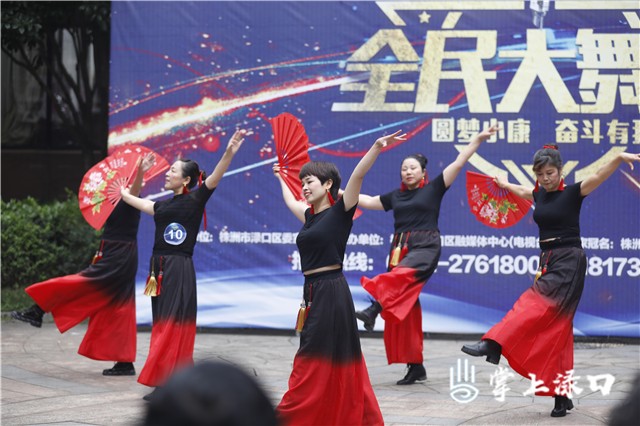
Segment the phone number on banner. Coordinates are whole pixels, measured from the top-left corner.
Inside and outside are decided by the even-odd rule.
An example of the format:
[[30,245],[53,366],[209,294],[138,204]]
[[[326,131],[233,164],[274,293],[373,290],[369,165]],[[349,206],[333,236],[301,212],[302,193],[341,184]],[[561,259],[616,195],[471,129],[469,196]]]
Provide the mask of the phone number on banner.
[[[528,274],[535,275],[539,265],[539,256],[511,255],[497,255],[489,256],[482,254],[478,255],[470,254],[451,254],[447,260],[438,261],[438,268],[448,268],[448,274],[465,274],[469,273],[503,275],[524,275]],[[588,256],[588,263],[587,276],[619,276],[640,277],[640,257],[613,257],[603,258],[596,256]]]

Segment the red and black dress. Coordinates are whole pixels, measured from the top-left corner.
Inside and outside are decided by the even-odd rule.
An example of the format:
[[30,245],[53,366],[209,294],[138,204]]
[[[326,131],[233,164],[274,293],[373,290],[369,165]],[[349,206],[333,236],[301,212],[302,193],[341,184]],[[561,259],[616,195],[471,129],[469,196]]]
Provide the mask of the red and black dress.
[[154,205],[155,239],[149,270],[160,284],[160,291],[158,295],[151,298],[153,323],[148,357],[138,379],[139,383],[153,387],[162,385],[175,369],[193,364],[193,353],[196,330],[197,301],[196,294],[196,278],[192,255],[206,203],[216,188],[210,190],[203,184],[190,193],[177,195],[168,200],[158,201]]
[[[288,389],[277,408],[278,415],[284,425],[383,425],[383,419],[370,380],[360,344],[352,296],[347,282],[341,270],[334,270],[305,276],[303,293],[308,312],[300,337],[300,347],[295,356]],[[355,206],[346,212],[343,200],[339,199],[332,207],[316,214],[311,214],[310,209],[305,212],[305,223],[299,233],[296,242],[300,253],[303,271],[343,263],[346,244],[351,229]]]
[[486,333],[482,338],[494,340],[502,346],[502,355],[506,357],[511,367],[526,379],[535,374],[536,381],[542,381],[547,390],[540,389],[536,394],[550,396],[564,394],[554,389],[558,386],[553,382],[564,379],[573,368],[573,319],[582,294],[587,266],[587,260],[581,245],[579,222],[580,211],[584,197],[580,193],[580,182],[552,192],[547,192],[542,188],[533,192],[535,203],[534,219],[539,226],[541,241],[555,239],[546,243],[540,243],[540,275],[532,286],[523,293],[503,319]]
[[[394,218],[394,235],[390,255],[388,271],[373,278],[362,277],[361,284],[382,306],[381,316],[385,320],[384,339],[388,363],[423,364],[423,345],[422,312],[419,300],[419,296],[424,285],[436,269],[441,253],[441,244],[438,220],[442,198],[447,190],[442,173],[426,185],[412,190],[398,189],[379,197],[385,211],[393,210]],[[400,250],[399,264],[394,265],[394,250]]]
[[96,261],[87,268],[76,274],[51,279],[27,287],[26,291],[42,310],[50,312],[59,331],[63,333],[88,318],[89,320],[87,331],[77,353],[91,359],[108,361],[135,362],[136,346],[135,279],[138,263],[138,256],[136,239],[140,217],[139,211],[121,201],[116,206],[106,222],[99,251],[102,257],[97,256]]

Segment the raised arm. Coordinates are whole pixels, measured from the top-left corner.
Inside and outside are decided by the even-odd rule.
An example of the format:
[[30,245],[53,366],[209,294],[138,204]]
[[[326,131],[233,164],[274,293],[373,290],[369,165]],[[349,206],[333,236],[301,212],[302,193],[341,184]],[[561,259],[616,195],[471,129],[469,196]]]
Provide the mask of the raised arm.
[[370,210],[384,210],[381,200],[379,195],[373,196],[367,195],[360,193],[359,198],[358,206]]
[[496,125],[494,125],[475,135],[463,151],[459,153],[456,159],[444,169],[443,174],[444,183],[447,188],[451,186],[467,161],[477,150],[481,143],[485,141],[497,132],[500,128]]
[[137,169],[136,175],[132,184],[129,190],[132,196],[139,196],[142,188],[144,174],[154,166],[155,162],[155,153],[150,152],[140,159]]
[[500,188],[505,189],[509,191],[522,198],[529,200],[533,200],[533,188],[520,185],[512,184],[507,181],[506,177],[502,176],[494,176],[494,181]]
[[273,172],[276,177],[279,181],[284,201],[287,206],[295,216],[299,220],[304,223],[305,221],[305,217],[304,213],[309,207],[306,202],[297,200],[286,184],[281,174],[280,165],[276,163],[273,167]]
[[368,152],[363,156],[353,171],[342,195],[346,210],[349,210],[358,203],[359,199],[360,191],[364,177],[374,163],[382,149],[388,145],[400,141],[405,140],[405,134],[401,134],[400,129],[393,134],[379,138],[375,142]]
[[216,188],[230,164],[232,159],[235,155],[244,141],[245,130],[236,130],[229,141],[224,153],[223,154],[212,173],[205,179],[204,183],[208,189]]
[[635,154],[623,152],[620,153],[609,162],[601,167],[592,175],[582,181],[580,185],[580,192],[582,196],[588,195],[604,182],[619,166],[623,162],[628,164],[633,171],[633,161],[640,161],[640,154]]

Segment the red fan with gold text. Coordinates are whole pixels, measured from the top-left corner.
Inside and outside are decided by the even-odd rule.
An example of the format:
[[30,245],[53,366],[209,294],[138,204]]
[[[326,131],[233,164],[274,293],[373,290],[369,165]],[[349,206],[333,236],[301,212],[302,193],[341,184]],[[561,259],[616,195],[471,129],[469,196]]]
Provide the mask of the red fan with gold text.
[[493,177],[470,171],[467,171],[467,195],[471,211],[478,221],[489,227],[498,228],[506,228],[514,225],[520,221],[527,213],[530,209],[533,202],[517,196],[505,189],[500,188],[494,181]]
[[294,195],[297,200],[305,200],[302,195],[301,184],[299,177],[299,173],[303,165],[311,161],[308,152],[308,137],[303,126],[296,117],[288,113],[283,113],[271,119],[270,122],[272,126],[275,142],[276,152],[280,168],[280,172],[287,186]]
[[121,198],[120,188],[131,184],[136,174],[139,163],[147,153],[155,153],[155,165],[144,174],[143,181],[147,181],[169,168],[168,162],[149,148],[142,146],[126,146],[116,151],[90,168],[85,174],[81,182],[78,193],[79,206],[82,214],[86,221],[95,229],[101,229],[109,216]]

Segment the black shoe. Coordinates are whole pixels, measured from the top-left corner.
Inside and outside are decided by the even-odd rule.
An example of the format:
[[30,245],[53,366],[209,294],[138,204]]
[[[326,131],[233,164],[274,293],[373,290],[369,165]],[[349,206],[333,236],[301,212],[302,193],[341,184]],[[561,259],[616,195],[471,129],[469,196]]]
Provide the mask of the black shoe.
[[382,310],[382,306],[376,301],[372,301],[372,305],[362,311],[356,311],[356,318],[363,321],[365,330],[372,332],[374,329],[376,318]]
[[555,406],[551,413],[551,417],[563,417],[567,415],[566,411],[574,408],[572,401],[568,397],[556,395],[554,396],[555,400]]
[[463,352],[473,356],[486,356],[486,361],[498,365],[501,357],[501,346],[496,342],[490,339],[486,339],[476,343],[472,345],[464,345],[461,349]]
[[417,381],[426,381],[427,377],[426,371],[423,364],[408,364],[408,369],[407,373],[404,378],[398,381],[396,385],[409,385],[414,383]]
[[36,304],[35,304],[30,307],[21,311],[11,311],[11,317],[17,320],[29,323],[33,326],[40,328],[42,325],[42,320],[44,315],[44,311]]
[[112,368],[103,370],[102,374],[106,376],[131,376],[136,374],[135,369],[133,363],[127,362],[116,362]]
[[156,387],[152,392],[144,396],[143,397],[144,400],[149,402],[151,401],[158,396],[158,394],[160,387]]

